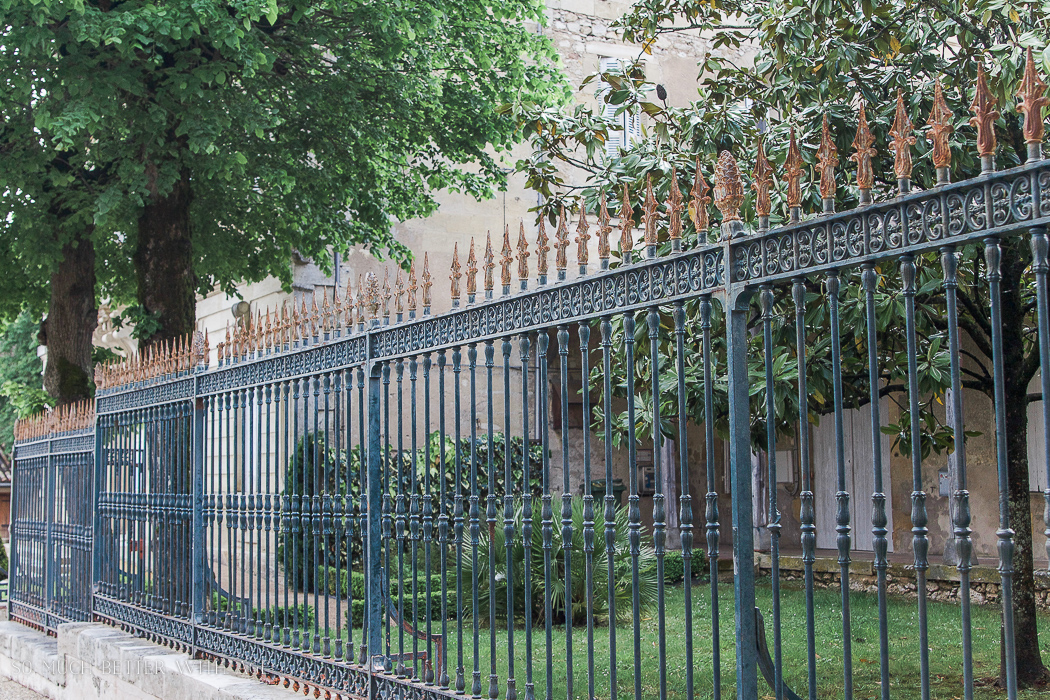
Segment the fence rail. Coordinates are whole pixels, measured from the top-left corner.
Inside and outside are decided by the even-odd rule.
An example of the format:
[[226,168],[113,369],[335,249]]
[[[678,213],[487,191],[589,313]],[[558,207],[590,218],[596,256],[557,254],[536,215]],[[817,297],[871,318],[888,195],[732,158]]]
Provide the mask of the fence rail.
[[[939,332],[946,346],[952,410],[946,417],[955,467],[951,531],[960,550],[959,687],[968,699],[974,692],[973,627],[969,578],[972,539],[963,406],[967,356],[960,348],[959,285],[986,303],[995,433],[1004,672],[1010,699],[1017,693],[1013,600],[1017,522],[1011,520],[1003,332],[1003,254],[1031,256],[1022,273],[1033,289],[1031,337],[1038,343],[1043,392],[1050,390],[1046,225],[1050,222],[1050,166],[1028,114],[1029,162],[995,172],[985,120],[977,119],[983,174],[951,184],[941,150],[937,183],[919,190],[898,165],[898,191],[876,204],[859,156],[860,208],[834,213],[834,164],[826,132],[819,163],[824,213],[801,220],[799,160],[788,161],[789,222],[769,229],[770,167],[756,168],[756,230],[740,221],[743,187],[734,156],[722,153],[715,174],[715,203],[724,217],[719,230],[708,236],[706,186],[698,170],[692,197],[698,247],[682,250],[681,193],[676,185],[663,212],[648,187],[642,208],[644,257],[636,260],[632,201],[625,187],[620,264],[611,265],[611,223],[603,204],[598,221],[599,271],[589,274],[587,219],[577,226],[579,277],[567,280],[567,216],[555,234],[557,281],[547,282],[549,239],[542,227],[534,249],[538,275],[533,283],[524,231],[514,251],[507,231],[499,261],[488,241],[480,299],[474,243],[467,258],[465,306],[458,249],[451,269],[452,312],[430,315],[432,278],[426,258],[421,278],[369,279],[352,295],[257,316],[221,343],[215,368],[202,334],[152,357],[99,369],[94,432],[23,439],[16,450],[12,611],[43,626],[91,615],[207,657],[232,660],[258,672],[356,697],[577,697],[618,697],[759,696],[759,672],[778,698],[890,694],[891,649],[888,586],[888,479],[882,456],[884,341],[903,343],[902,393],[911,424],[902,444],[910,462],[911,545],[917,585],[919,694],[932,692],[927,581],[930,541],[924,461],[919,420],[931,392],[920,388],[917,296],[935,287],[944,297]],[[797,395],[798,425],[808,426],[816,381],[828,383],[827,413],[834,426],[833,484],[815,484],[807,429],[798,430],[799,545],[805,562],[804,616],[785,622],[779,565],[782,526],[778,490],[778,444],[795,418],[778,406],[785,392]],[[814,578],[817,527],[835,531],[840,589],[837,631],[819,623]],[[851,607],[850,564],[855,528],[872,529],[878,607],[872,620],[858,620]],[[845,395],[870,414],[871,464],[846,466]],[[898,287],[904,316],[891,338],[879,337],[875,299]],[[854,666],[854,624],[877,630],[877,672]],[[768,531],[772,577],[756,586],[754,560],[756,523]],[[682,590],[668,588],[669,535],[681,542]],[[872,469],[872,493],[850,493],[851,469]],[[719,584],[720,560],[731,545],[734,573],[731,592]],[[817,522],[815,501],[834,491],[834,522]],[[870,499],[871,522],[854,521],[850,500]],[[693,585],[694,561],[707,557],[708,586]],[[786,623],[806,628],[803,647],[784,640]],[[755,481],[752,456],[763,441],[765,473]],[[728,473],[719,478],[718,439],[728,445]],[[857,353],[856,376],[844,377],[843,352]],[[626,508],[617,501],[622,462],[628,475]],[[651,486],[638,473],[643,451],[654,467]],[[817,668],[819,655],[836,655],[834,675]],[[846,298],[854,298],[855,326],[843,327]],[[87,512],[73,494],[95,494]],[[93,541],[92,576],[82,563]],[[918,274],[942,276],[918,289]],[[959,255],[979,272],[959,272]]]

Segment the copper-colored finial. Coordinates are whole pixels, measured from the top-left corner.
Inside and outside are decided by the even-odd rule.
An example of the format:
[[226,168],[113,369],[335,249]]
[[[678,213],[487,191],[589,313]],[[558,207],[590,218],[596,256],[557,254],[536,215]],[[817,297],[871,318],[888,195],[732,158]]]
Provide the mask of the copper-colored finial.
[[657,225],[659,219],[658,204],[653,192],[651,180],[651,174],[647,174],[646,189],[646,195],[643,205],[644,241],[646,246],[656,246],[658,242]]
[[550,250],[549,241],[545,228],[545,217],[541,215],[538,222],[537,247],[537,269],[538,275],[545,276],[548,272],[548,254]]
[[386,268],[384,272],[384,279],[382,289],[382,297],[383,318],[389,318],[390,314],[390,302],[392,298],[391,288],[389,280],[389,268]]
[[395,313],[400,317],[404,312],[404,306],[403,302],[404,292],[404,284],[402,272],[402,268],[398,267],[395,284],[395,297],[394,301],[395,305]]
[[1043,108],[1050,104],[1050,100],[1046,96],[1047,85],[1040,77],[1036,68],[1031,47],[1027,48],[1025,72],[1017,93],[1020,102],[1015,109],[1024,115],[1023,133],[1027,144],[1041,144],[1044,138],[1045,130],[1043,115]]
[[756,193],[755,208],[757,216],[768,217],[771,211],[770,190],[772,183],[772,174],[773,170],[764,152],[764,137],[759,139],[755,165],[753,172],[754,181],[752,187]]
[[611,252],[609,236],[612,231],[605,192],[601,191],[599,194],[600,205],[599,216],[598,239],[598,254],[600,260],[605,261],[609,259]]
[[621,204],[621,208],[619,214],[619,225],[621,232],[621,253],[627,256],[633,251],[634,243],[633,233],[634,225],[633,214],[634,216],[628,185],[624,182]]
[[417,282],[413,260],[411,263],[408,278],[408,310],[413,313],[417,308],[416,300],[417,286]]
[[898,90],[894,122],[889,133],[892,138],[891,147],[895,155],[894,168],[897,179],[901,180],[910,179],[912,172],[912,163],[910,146],[915,144],[914,128],[905,108],[902,92]]
[[705,235],[710,226],[708,206],[711,202],[711,197],[707,194],[710,188],[703,177],[699,157],[697,157],[693,186],[690,193],[691,199],[689,207],[689,215],[699,236]]
[[[327,291],[326,288],[323,292],[322,315],[322,329],[327,332],[333,328],[334,324],[332,314],[332,308],[327,295]],[[260,318],[260,326],[263,325]],[[261,330],[265,330],[264,326]]]
[[432,296],[431,290],[433,283],[429,267],[428,253],[424,253],[424,263],[422,275],[422,304],[426,310],[431,306]]
[[484,283],[486,292],[491,292],[494,287],[494,272],[495,266],[494,251],[492,246],[491,231],[487,231],[485,261],[484,265],[485,273],[485,278]]
[[467,265],[466,281],[468,298],[476,296],[477,284],[476,280],[478,269],[474,238],[472,237],[470,243]]
[[714,202],[722,215],[724,223],[740,220],[740,208],[744,198],[744,190],[736,159],[727,149],[720,153],[716,166],[715,173]]
[[790,208],[796,208],[801,206],[801,181],[803,161],[797,143],[794,126],[790,131],[790,137],[788,153],[785,162],[785,172],[784,179],[787,184],[787,191],[786,195],[787,203]]
[[567,248],[569,244],[569,239],[567,227],[567,218],[564,206],[561,205],[559,223],[556,232],[555,242],[556,254],[556,268],[560,271],[564,271],[567,267]]
[[678,184],[676,167],[672,169],[668,199],[666,204],[669,220],[669,238],[673,241],[680,241],[682,232],[682,220],[681,215],[683,208],[681,191]]
[[354,319],[354,300],[352,295],[351,286],[348,279],[343,303],[343,320],[344,324],[348,329],[352,326]]
[[357,306],[357,320],[359,324],[365,323],[367,314],[368,296],[368,292],[365,286],[363,275],[359,274],[358,284],[357,299],[356,308]]
[[575,240],[577,244],[577,253],[578,263],[582,269],[586,267],[589,261],[589,247],[588,242],[591,237],[589,233],[590,224],[587,220],[586,203],[581,196],[579,200],[580,214]]
[[454,302],[458,302],[460,298],[460,280],[462,276],[461,271],[461,265],[459,260],[458,247],[458,241],[454,246],[453,258],[452,258],[450,279],[451,281],[451,297]]
[[933,144],[932,158],[936,168],[949,168],[951,160],[951,152],[948,141],[949,136],[953,130],[953,114],[946,103],[939,78],[935,84],[934,97],[931,111],[927,125],[930,133],[929,137]]
[[994,127],[994,123],[1001,114],[995,109],[996,101],[988,88],[986,75],[982,65],[979,64],[975,96],[970,108],[975,116],[970,119],[970,124],[977,129],[977,145],[979,155],[984,156],[994,155],[997,143]]
[[509,232],[509,225],[505,225],[505,229],[500,263],[501,271],[501,283],[506,289],[511,283],[511,267],[513,263],[513,250],[511,246]]
[[820,194],[823,199],[834,199],[836,191],[835,169],[839,164],[836,147],[830,135],[827,114],[823,118],[820,147],[817,152],[818,166],[820,170]]
[[862,100],[859,107],[858,126],[856,134],[852,144],[856,152],[848,158],[857,164],[857,179],[858,187],[863,190],[871,190],[874,180],[871,159],[877,152],[874,146],[875,140],[871,133],[866,116],[865,102]]
[[518,257],[517,255],[518,265],[518,276],[520,281],[525,281],[529,279],[528,259],[530,255],[528,248],[528,243],[525,234],[524,226],[523,222],[519,222],[519,238],[517,243]]
[[368,305],[370,319],[374,320],[378,318],[380,303],[380,291],[378,278],[374,272],[368,272],[366,278]]

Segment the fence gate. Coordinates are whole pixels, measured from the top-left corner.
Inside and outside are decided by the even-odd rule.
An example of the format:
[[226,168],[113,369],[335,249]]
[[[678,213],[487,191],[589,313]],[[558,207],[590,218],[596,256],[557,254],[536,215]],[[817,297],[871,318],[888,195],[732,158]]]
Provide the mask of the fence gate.
[[[619,192],[620,258],[612,257],[613,223],[604,200],[597,212],[597,271],[589,260],[590,226],[582,215],[576,226],[578,274],[568,274],[569,223],[564,213],[552,240],[541,226],[534,245],[521,234],[469,248],[464,272],[457,247],[450,276],[451,313],[433,315],[430,261],[380,281],[373,273],[354,291],[255,316],[220,343],[214,368],[202,333],[146,360],[134,359],[99,369],[94,435],[39,421],[26,423],[16,451],[12,612],[50,630],[58,621],[93,616],[207,658],[229,660],[276,682],[353,697],[526,699],[739,697],[890,696],[893,665],[915,658],[917,694],[929,698],[932,680],[971,699],[975,685],[974,614],[970,584],[971,516],[963,435],[965,362],[960,347],[960,298],[985,320],[999,504],[997,539],[1007,696],[1017,697],[1013,594],[1016,563],[1031,568],[1031,551],[1018,554],[1008,500],[1007,405],[1003,315],[1004,255],[1023,256],[1033,343],[1038,343],[1043,394],[1050,393],[1050,313],[1046,289],[1050,162],[1042,157],[1039,112],[1026,114],[1029,162],[996,172],[988,99],[976,101],[981,176],[955,184],[948,181],[948,120],[940,100],[931,119],[937,182],[912,184],[910,159],[897,157],[897,189],[872,202],[869,147],[857,153],[860,207],[835,213],[835,150],[826,129],[818,161],[823,212],[803,218],[800,151],[791,142],[786,173],[789,209],[783,226],[769,228],[770,165],[756,149],[756,210],[741,218],[744,187],[734,155],[721,153],[713,176],[721,226],[708,224],[707,186],[698,170],[691,193],[692,242],[684,243],[683,192],[674,186],[664,207],[647,187]],[[920,450],[920,357],[932,352],[916,304],[938,308],[934,330],[953,392],[948,420],[957,473],[952,528],[961,555],[959,605],[934,634],[960,640],[946,664],[930,654],[929,533],[923,464],[944,458]],[[789,612],[781,582],[782,522],[777,488],[766,488],[765,521],[755,523],[752,453],[757,442],[765,449],[765,485],[778,483],[778,443],[795,423],[805,426],[818,389],[834,426],[833,483],[814,484],[807,431],[800,430],[798,540],[805,564],[803,592]],[[910,417],[911,545],[917,615],[890,615],[887,511],[880,401],[886,363],[901,357],[901,397]],[[870,414],[871,465],[870,478],[853,480],[846,467],[843,416],[847,398]],[[871,531],[875,598],[850,597],[852,536],[862,528]],[[834,532],[837,575],[831,596],[816,588],[816,528]],[[880,337],[876,300],[896,289],[903,318]],[[772,576],[755,581],[755,527],[768,529]],[[835,522],[816,522],[814,491],[834,490]],[[729,445],[729,476],[718,474],[715,429]],[[901,660],[889,640],[918,634],[913,656]],[[894,148],[906,153],[910,127],[898,117]],[[868,658],[854,658],[862,633],[878,642]],[[636,209],[642,194],[643,238],[635,251]],[[94,512],[93,574],[84,564]],[[676,566],[688,573],[680,587],[666,584]],[[718,576],[731,544],[733,577]],[[849,493],[851,483],[873,484],[873,493]],[[84,499],[94,463],[94,503]],[[626,472],[626,503],[616,482]]]

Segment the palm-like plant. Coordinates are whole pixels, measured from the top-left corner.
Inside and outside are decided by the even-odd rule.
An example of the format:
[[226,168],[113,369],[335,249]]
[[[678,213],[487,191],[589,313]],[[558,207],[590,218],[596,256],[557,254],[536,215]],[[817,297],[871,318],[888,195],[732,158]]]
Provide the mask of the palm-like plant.
[[[491,533],[483,521],[476,550],[478,562],[475,566],[468,522],[462,538],[463,616],[473,616],[472,585],[477,580],[479,602],[477,615],[487,617],[492,596],[497,618],[506,620],[508,577],[513,581],[514,601],[514,617],[521,618],[530,613],[535,621],[545,618],[544,551],[539,501],[533,501],[532,530],[528,543],[522,536],[526,510],[520,500],[516,505],[513,521],[514,535],[510,545],[512,576],[507,575],[507,543],[501,517]],[[587,601],[592,600],[592,612],[595,617],[610,617],[608,602],[608,558],[604,538],[605,524],[601,509],[596,507],[594,546],[592,554],[592,593],[588,595],[586,574],[587,558],[584,548],[584,500],[575,496],[572,500],[572,536],[570,544],[571,616],[573,624],[584,624],[587,619]],[[633,562],[630,549],[627,509],[621,508],[616,511],[614,523],[613,576],[614,606],[613,615],[618,618],[628,616],[632,609]],[[565,544],[561,535],[560,518],[555,514],[551,551],[550,592],[553,619],[557,622],[565,622]],[[657,585],[655,556],[650,537],[643,534],[638,559],[639,582],[638,591],[641,605],[644,610],[655,603]],[[525,563],[527,553],[531,563],[531,610],[526,610]],[[494,589],[490,585],[490,553],[495,581]],[[450,570],[455,570],[456,553],[451,554]]]

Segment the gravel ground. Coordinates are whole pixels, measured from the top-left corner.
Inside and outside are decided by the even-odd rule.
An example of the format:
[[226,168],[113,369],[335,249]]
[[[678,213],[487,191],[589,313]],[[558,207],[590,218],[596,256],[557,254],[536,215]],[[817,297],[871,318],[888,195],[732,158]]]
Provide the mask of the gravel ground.
[[40,695],[9,679],[5,678],[0,678],[0,700],[44,700],[45,696]]

